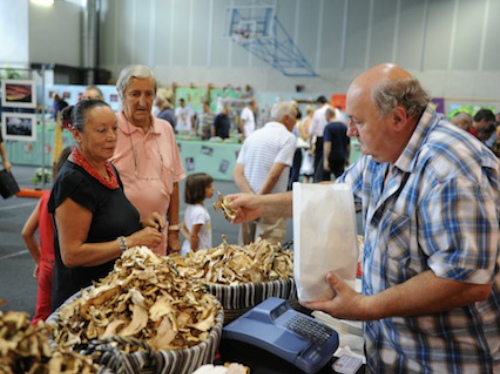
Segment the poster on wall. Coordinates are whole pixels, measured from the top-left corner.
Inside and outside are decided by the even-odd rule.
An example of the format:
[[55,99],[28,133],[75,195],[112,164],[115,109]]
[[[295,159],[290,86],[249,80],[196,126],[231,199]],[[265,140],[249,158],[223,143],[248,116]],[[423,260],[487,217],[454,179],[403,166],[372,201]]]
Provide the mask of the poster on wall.
[[2,82],[2,106],[6,107],[19,108],[29,108],[36,109],[36,87],[34,81],[26,80],[13,80],[3,79]]
[[203,103],[206,99],[206,89],[198,88],[176,88],[175,93],[175,97],[176,101],[174,106],[175,108],[179,107],[179,99],[184,98],[186,105],[194,110],[198,113],[202,113],[202,107]]
[[186,170],[189,171],[194,171],[196,167],[194,157],[187,157],[185,158]]
[[243,99],[243,93],[241,90],[237,91],[233,89],[228,89],[212,88],[210,91],[210,110],[214,113],[219,113],[222,108],[218,106],[219,98],[224,99],[231,99],[238,100]]
[[35,114],[25,113],[7,113],[3,112],[2,115],[2,137],[6,140],[35,141],[36,141],[37,137],[37,118]]
[[344,94],[332,94],[331,96],[330,103],[332,107],[345,111],[346,99],[346,95]]
[[[83,99],[84,93],[87,86],[81,85],[47,85],[45,92],[45,100],[46,110],[52,111],[53,105],[53,96],[55,92],[66,101],[70,105],[74,105]],[[99,85],[95,87],[98,87],[104,95],[104,101],[110,105],[114,112],[118,112],[120,108],[121,102],[118,94],[114,85]],[[41,91],[39,91],[39,92],[41,96]]]
[[437,112],[443,114],[445,113],[445,99],[443,98],[438,98],[436,97],[431,99],[431,107]]

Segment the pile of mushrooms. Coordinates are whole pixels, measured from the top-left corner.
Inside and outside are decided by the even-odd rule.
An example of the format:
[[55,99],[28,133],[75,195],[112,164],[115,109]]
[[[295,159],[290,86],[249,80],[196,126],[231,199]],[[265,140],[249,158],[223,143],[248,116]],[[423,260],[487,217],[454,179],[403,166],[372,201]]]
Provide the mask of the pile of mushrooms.
[[60,349],[52,351],[49,344],[50,327],[41,322],[34,326],[30,325],[29,315],[25,312],[16,312],[12,311],[4,312],[0,311],[0,373],[10,374],[19,373],[55,374],[59,373],[70,374],[85,373],[83,374],[97,373],[99,366],[93,365],[92,358],[83,356],[73,352]]
[[[163,350],[187,348],[198,344],[206,339],[215,322],[220,306],[216,302],[216,298],[206,292],[203,285],[182,278],[167,258],[157,256],[146,247],[135,247],[124,252],[121,258],[116,261],[114,269],[107,277],[102,279],[91,288],[83,291],[82,295],[62,308],[59,319],[55,328],[54,339],[57,344],[64,347],[88,344],[93,339],[102,339],[114,336],[140,339],[146,342],[155,350]],[[123,351],[130,352],[141,349],[136,346],[118,347]]]
[[237,285],[244,283],[272,281],[276,279],[293,277],[293,252],[282,248],[280,244],[275,244],[259,238],[257,242],[242,246],[228,244],[223,236],[223,243],[217,247],[209,249],[204,249],[189,253],[184,259],[179,256],[171,256],[172,261],[181,275],[188,278],[197,279],[206,284]]

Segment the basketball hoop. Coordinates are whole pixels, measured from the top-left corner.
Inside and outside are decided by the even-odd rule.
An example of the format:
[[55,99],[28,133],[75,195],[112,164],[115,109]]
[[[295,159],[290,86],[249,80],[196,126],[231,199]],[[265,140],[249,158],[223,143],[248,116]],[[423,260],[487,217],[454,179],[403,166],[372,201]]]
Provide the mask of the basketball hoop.
[[275,11],[274,7],[266,6],[241,6],[227,9],[225,30],[224,35],[231,38],[239,44],[268,37],[274,17]]
[[224,30],[224,37],[230,38],[240,46],[288,76],[317,76],[305,57],[300,51],[286,30],[276,17],[275,7],[271,6],[238,6],[228,8],[226,14]]

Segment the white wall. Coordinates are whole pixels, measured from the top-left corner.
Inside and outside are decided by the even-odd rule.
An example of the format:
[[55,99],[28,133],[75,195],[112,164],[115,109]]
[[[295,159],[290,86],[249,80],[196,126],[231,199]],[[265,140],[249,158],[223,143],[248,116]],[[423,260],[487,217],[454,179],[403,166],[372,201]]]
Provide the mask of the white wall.
[[28,63],[29,59],[28,42],[28,4],[27,0],[0,0],[0,65],[15,67],[25,67]]
[[[293,90],[296,84],[305,84],[307,92],[345,92],[352,77],[361,71],[380,62],[395,62],[415,73],[434,96],[478,98],[500,98],[500,44],[497,39],[500,34],[500,0],[243,0],[102,0],[100,51],[100,66],[111,70],[115,78],[122,67],[132,63],[147,64],[155,70],[161,80],[186,85],[190,83],[201,85],[210,82],[220,86],[227,84],[251,84],[261,91]],[[277,4],[277,16],[320,77],[316,78],[287,78],[239,46],[222,36],[226,8],[231,5]]]
[[[30,62],[44,63],[53,63],[75,67],[81,66],[81,60],[80,56],[81,52],[81,6],[76,4],[63,1],[55,1],[53,7],[43,7],[29,2],[29,58]],[[21,0],[21,2],[27,2],[27,0]]]

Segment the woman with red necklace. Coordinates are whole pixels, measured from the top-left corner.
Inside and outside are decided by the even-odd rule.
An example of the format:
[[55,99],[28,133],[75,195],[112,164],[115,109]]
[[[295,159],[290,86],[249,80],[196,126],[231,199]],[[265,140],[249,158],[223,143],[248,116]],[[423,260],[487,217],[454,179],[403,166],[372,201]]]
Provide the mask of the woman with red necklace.
[[111,108],[101,100],[83,100],[76,105],[66,108],[63,112],[63,120],[69,122],[77,145],[55,180],[48,206],[49,212],[54,215],[55,229],[55,241],[54,245],[55,259],[52,302],[52,308],[56,309],[69,297],[81,289],[90,285],[94,281],[106,276],[112,269],[115,261],[127,247],[141,246],[156,247],[162,240],[161,232],[166,225],[165,218],[155,212],[141,222],[139,214],[123,193],[123,186],[117,171],[108,160],[114,153],[117,136],[117,119]]

